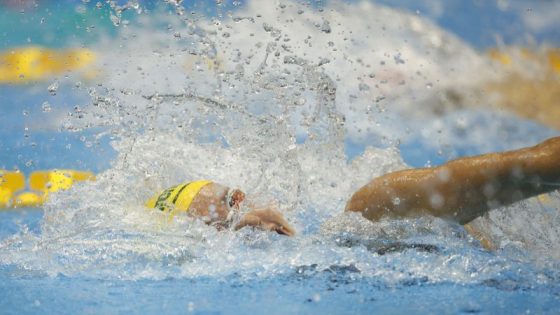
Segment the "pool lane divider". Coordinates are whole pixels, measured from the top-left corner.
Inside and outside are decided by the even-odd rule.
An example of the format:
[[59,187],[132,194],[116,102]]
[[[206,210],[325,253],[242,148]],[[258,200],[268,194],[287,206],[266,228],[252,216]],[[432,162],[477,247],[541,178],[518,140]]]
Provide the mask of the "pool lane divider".
[[91,79],[97,76],[97,72],[94,66],[95,61],[97,57],[95,53],[88,49],[80,48],[62,49],[58,50],[35,46],[27,46],[13,48],[0,52],[0,84],[26,84],[32,82],[37,82],[47,80],[55,76],[62,75],[72,71],[80,72],[87,79]]
[[0,170],[0,209],[26,208],[42,206],[47,199],[50,193],[62,190],[66,190],[73,186],[76,182],[95,180],[95,175],[91,172],[87,171],[71,170],[63,169],[61,170],[57,169],[55,170],[34,171],[30,174],[28,182],[29,189],[26,191],[26,179],[24,174],[18,171],[12,171]]

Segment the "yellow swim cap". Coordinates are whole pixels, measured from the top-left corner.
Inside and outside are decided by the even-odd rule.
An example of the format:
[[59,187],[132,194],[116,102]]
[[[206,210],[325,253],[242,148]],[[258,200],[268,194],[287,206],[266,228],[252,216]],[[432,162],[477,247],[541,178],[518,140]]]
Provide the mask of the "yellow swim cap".
[[200,180],[171,187],[155,195],[146,202],[146,207],[152,208],[156,208],[162,211],[169,211],[173,213],[180,211],[187,212],[194,198],[195,198],[203,187],[213,182],[206,180]]

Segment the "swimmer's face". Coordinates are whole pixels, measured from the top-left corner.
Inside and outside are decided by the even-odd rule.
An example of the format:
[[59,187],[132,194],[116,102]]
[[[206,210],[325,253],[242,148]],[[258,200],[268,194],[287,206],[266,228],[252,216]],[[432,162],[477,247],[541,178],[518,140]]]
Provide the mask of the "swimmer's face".
[[232,207],[239,208],[240,204],[245,200],[245,193],[237,189],[235,189],[232,194],[231,200],[230,203],[230,207]]

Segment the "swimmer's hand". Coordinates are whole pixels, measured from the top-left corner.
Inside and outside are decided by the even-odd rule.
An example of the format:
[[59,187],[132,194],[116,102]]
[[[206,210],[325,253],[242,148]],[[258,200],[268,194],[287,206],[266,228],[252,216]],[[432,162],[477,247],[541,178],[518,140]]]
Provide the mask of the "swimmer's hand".
[[288,223],[284,218],[281,213],[275,210],[267,209],[265,210],[253,210],[247,213],[239,222],[235,227],[235,230],[238,230],[246,226],[250,226],[258,228],[269,231],[274,231],[280,234],[284,235],[291,236],[295,235],[295,231]]

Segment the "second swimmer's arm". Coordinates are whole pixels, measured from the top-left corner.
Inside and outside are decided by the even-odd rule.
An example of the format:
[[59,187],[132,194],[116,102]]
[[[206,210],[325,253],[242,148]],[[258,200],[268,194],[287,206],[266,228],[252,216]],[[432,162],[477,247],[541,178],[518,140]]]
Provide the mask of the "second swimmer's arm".
[[391,217],[408,217],[420,215],[424,213],[453,220],[462,224],[467,223],[491,209],[533,196],[558,189],[560,178],[560,136],[548,140],[536,146],[508,152],[496,153],[454,160],[439,167],[427,169],[413,169],[387,174],[377,178],[358,190],[351,198],[346,207],[346,211],[358,211],[371,220],[377,220],[384,216]]

